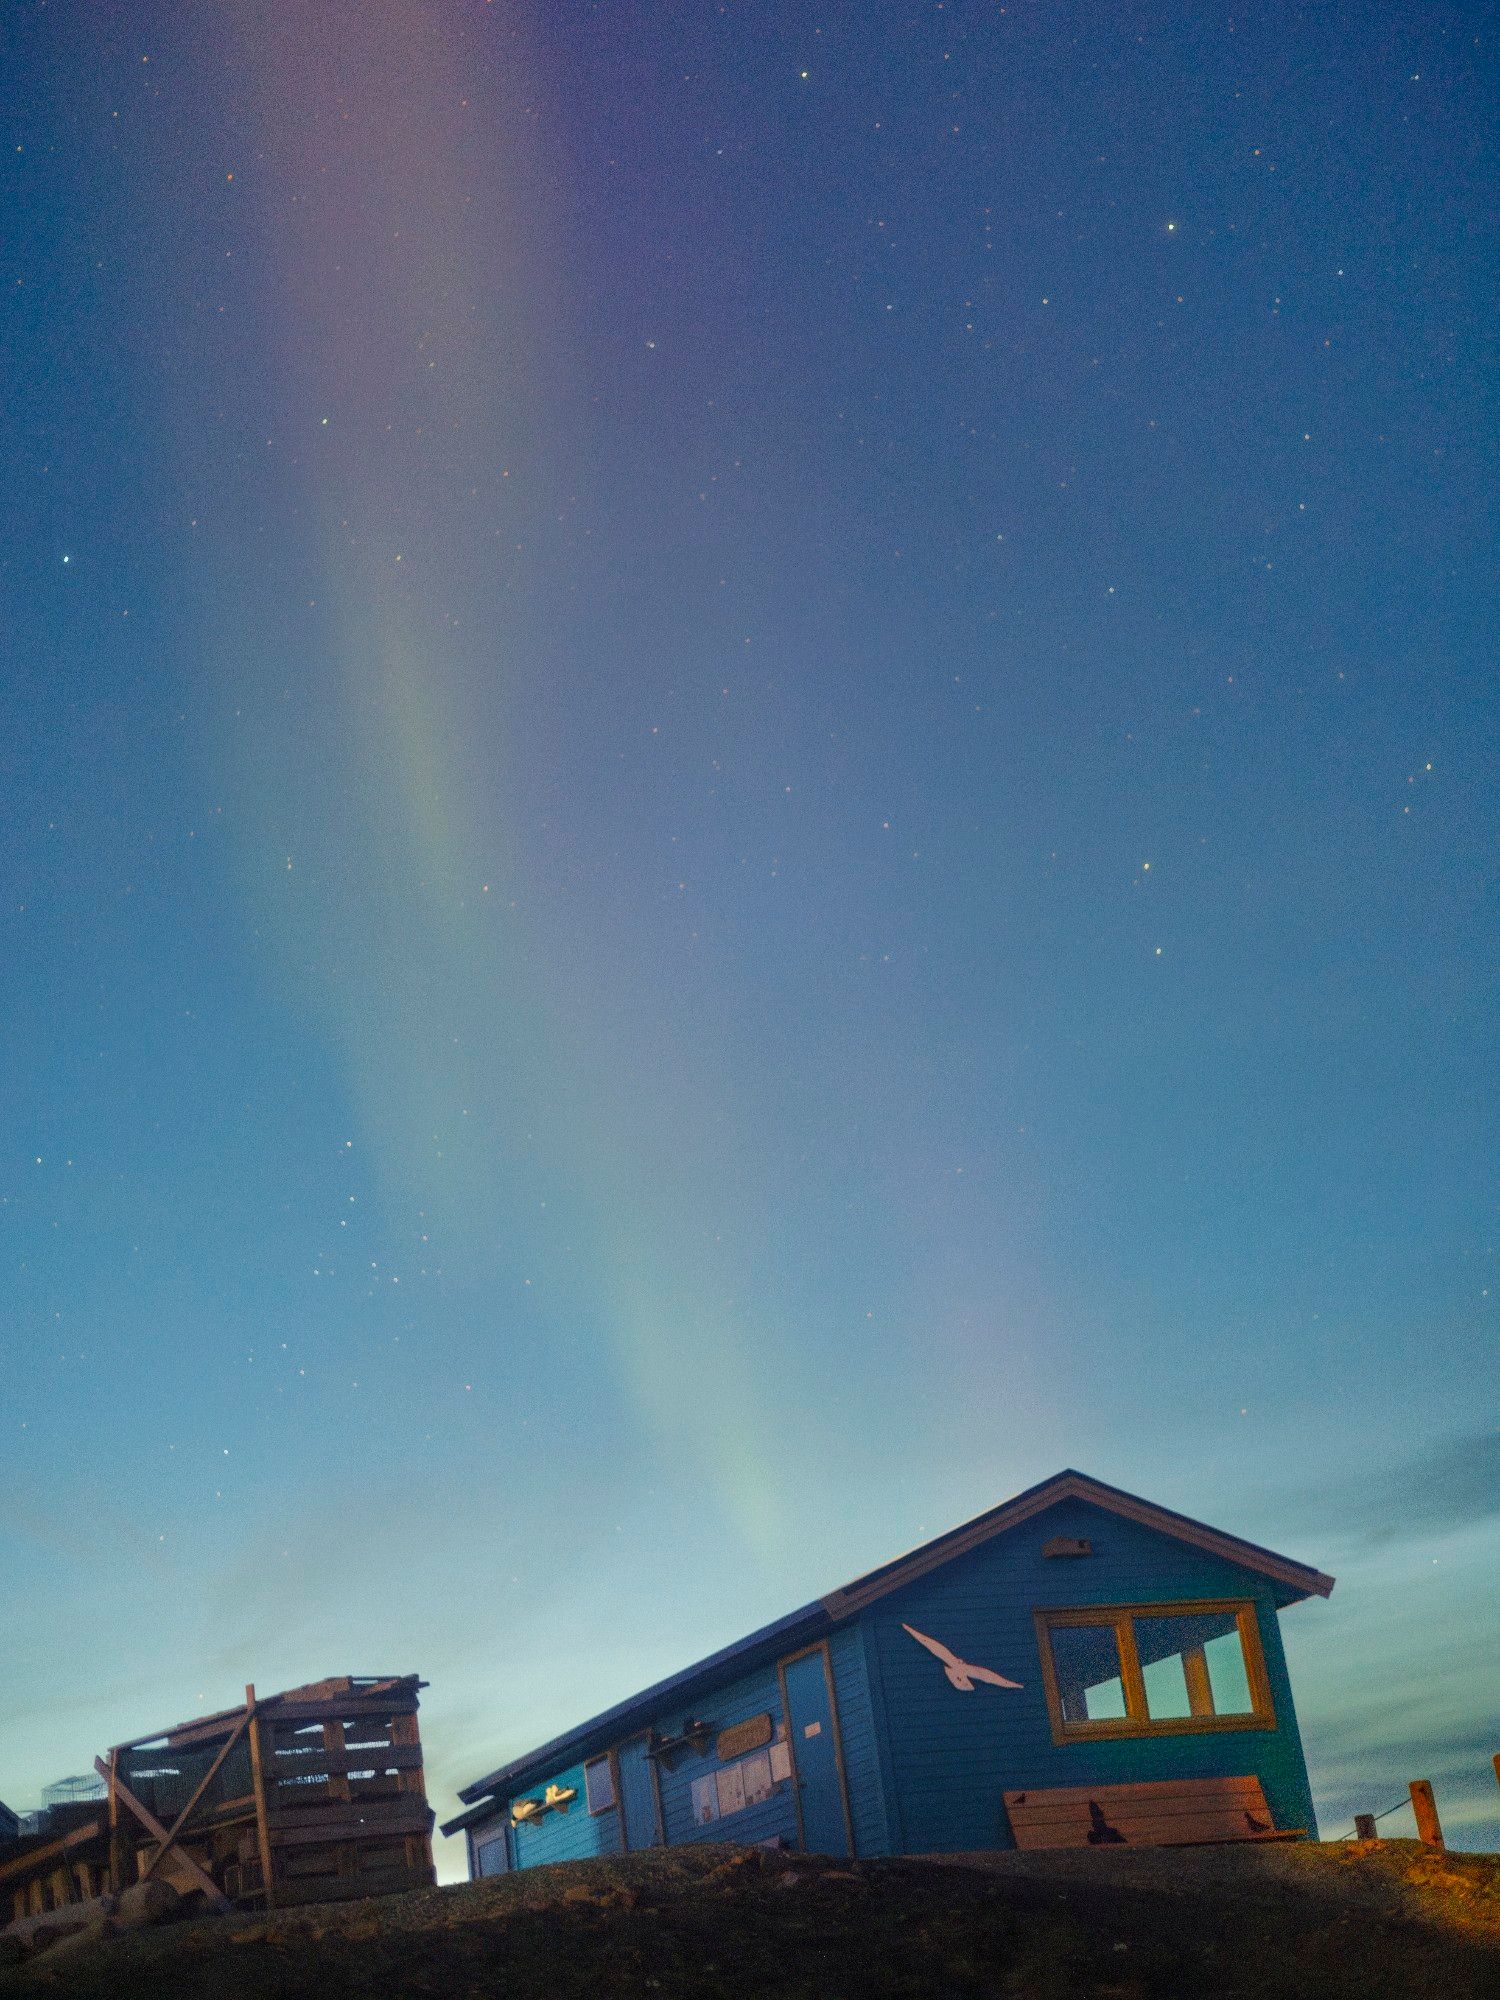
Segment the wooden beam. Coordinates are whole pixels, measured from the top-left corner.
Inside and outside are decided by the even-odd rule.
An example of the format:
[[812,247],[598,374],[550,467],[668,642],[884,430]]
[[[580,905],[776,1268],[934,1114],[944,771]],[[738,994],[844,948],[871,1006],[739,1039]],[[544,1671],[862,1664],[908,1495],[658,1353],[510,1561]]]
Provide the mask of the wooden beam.
[[61,1855],[74,1848],[99,1839],[106,1829],[106,1820],[102,1814],[97,1820],[82,1823],[59,1836],[46,1846],[31,1848],[20,1854],[0,1859],[0,1884],[13,1877],[26,1878],[54,1854]]
[[126,1832],[120,1821],[118,1796],[115,1788],[120,1752],[118,1748],[111,1750],[108,1772],[109,1866],[110,1890],[117,1894],[129,1885],[125,1879],[127,1857]]
[[1215,1711],[1205,1654],[1201,1645],[1187,1649],[1182,1655],[1184,1675],[1191,1716],[1213,1715]]
[[[165,1843],[167,1836],[165,1828],[134,1794],[119,1775],[117,1767],[113,1770],[100,1759],[95,1759],[95,1768],[101,1776],[111,1781],[113,1795],[130,1809],[156,1840]],[[228,1911],[231,1905],[218,1886],[187,1849],[179,1849],[179,1860],[197,1880],[209,1899],[211,1907],[220,1912]]]
[[267,1800],[261,1727],[253,1684],[246,1684],[246,1706],[248,1715],[253,1794],[255,1801],[258,1846],[262,1870],[265,1907],[268,1911],[275,1907],[275,1891],[273,1875],[273,1858],[267,1814]]
[[172,1825],[165,1842],[150,1859],[142,1873],[142,1880],[148,1880],[171,1846],[175,1844],[190,1816],[249,1724],[252,1711],[248,1708],[221,1748],[198,1785]]

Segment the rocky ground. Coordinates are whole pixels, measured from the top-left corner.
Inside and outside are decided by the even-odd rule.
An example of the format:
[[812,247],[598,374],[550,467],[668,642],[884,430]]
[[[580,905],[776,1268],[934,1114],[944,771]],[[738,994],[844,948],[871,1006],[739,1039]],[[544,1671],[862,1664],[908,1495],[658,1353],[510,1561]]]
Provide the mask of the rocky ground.
[[1494,2000],[1500,1993],[1500,1857],[1427,1851],[1410,1842],[1212,1849],[1075,1851],[849,1863],[710,1846],[560,1867],[358,1904],[183,1922],[51,1951],[0,1977],[0,1996],[53,1993],[83,2000],[389,2000],[442,1995],[444,2000],[570,2000],[579,1995],[670,2000],[862,2000],[862,1996],[942,1996],[942,2000],[1167,2000],[1167,1996],[1424,2000]]

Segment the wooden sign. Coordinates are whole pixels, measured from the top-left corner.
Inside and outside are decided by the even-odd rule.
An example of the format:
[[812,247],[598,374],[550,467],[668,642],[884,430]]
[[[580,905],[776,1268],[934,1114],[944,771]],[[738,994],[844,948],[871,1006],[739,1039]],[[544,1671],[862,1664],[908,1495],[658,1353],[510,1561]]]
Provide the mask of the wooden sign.
[[771,1713],[764,1713],[720,1732],[716,1742],[716,1755],[721,1762],[728,1761],[770,1743],[773,1735],[773,1723]]

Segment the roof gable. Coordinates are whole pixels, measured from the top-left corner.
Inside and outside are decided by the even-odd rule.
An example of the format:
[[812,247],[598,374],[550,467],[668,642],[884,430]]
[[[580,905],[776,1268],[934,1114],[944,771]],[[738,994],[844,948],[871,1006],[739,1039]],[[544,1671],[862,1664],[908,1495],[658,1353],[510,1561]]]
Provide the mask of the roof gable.
[[1334,1579],[1317,1570],[1073,1470],[1069,1469],[829,1594],[820,1601],[832,1620],[848,1616],[905,1584],[936,1569],[1068,1498],[1077,1498],[1269,1577],[1291,1591],[1290,1602],[1315,1594],[1327,1597],[1334,1586]]

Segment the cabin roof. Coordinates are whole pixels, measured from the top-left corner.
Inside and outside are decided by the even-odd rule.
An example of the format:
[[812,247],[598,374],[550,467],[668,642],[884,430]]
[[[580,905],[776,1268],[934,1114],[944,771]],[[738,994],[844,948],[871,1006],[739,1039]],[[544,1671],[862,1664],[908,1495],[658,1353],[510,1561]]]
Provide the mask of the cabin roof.
[[633,1721],[643,1727],[652,1712],[685,1704],[695,1692],[724,1679],[727,1667],[751,1668],[764,1656],[780,1655],[789,1641],[829,1629],[881,1597],[942,1566],[1061,1501],[1075,1497],[1264,1575],[1279,1585],[1283,1605],[1332,1592],[1334,1579],[1318,1570],[1068,1468],[978,1516],[859,1577],[631,1697],[460,1790],[458,1797],[472,1809],[443,1824],[442,1831],[449,1834],[487,1816],[501,1792],[518,1790],[547,1771],[619,1740]]

